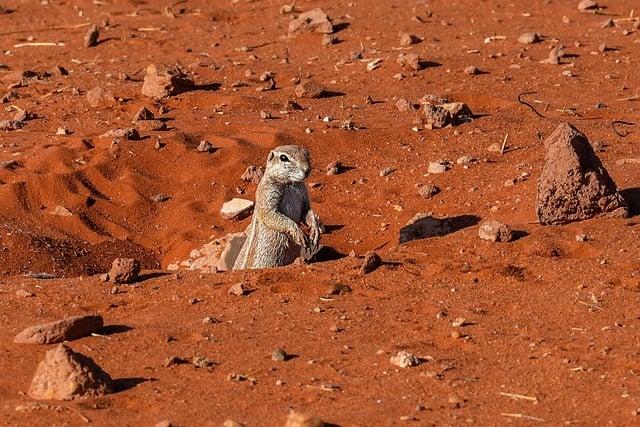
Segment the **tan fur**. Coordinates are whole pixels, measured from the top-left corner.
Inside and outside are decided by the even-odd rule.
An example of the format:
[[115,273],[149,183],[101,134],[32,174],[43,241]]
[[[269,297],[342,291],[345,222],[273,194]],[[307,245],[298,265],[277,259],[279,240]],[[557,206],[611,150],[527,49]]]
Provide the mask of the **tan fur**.
[[[319,243],[320,229],[318,217],[311,208],[307,187],[304,182],[311,170],[309,155],[305,148],[293,145],[279,146],[271,151],[268,157],[264,175],[258,185],[254,212],[251,223],[247,230],[247,238],[234,265],[234,270],[278,267],[292,263],[301,254],[301,248],[317,248]],[[305,235],[299,226],[302,222],[310,227],[310,236]]]

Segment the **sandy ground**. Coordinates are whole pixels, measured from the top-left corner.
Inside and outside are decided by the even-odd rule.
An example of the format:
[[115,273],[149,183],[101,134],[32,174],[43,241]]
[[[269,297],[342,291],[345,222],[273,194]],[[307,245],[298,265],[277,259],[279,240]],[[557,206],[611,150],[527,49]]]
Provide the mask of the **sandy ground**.
[[[631,0],[605,0],[601,9],[580,13],[576,1],[297,1],[297,12],[321,6],[334,21],[337,44],[323,46],[321,33],[286,34],[292,16],[279,13],[285,2],[268,0],[169,3],[152,1],[46,2],[2,0],[0,32],[0,96],[15,90],[17,96],[0,105],[0,121],[23,109],[36,115],[20,130],[0,131],[0,417],[5,425],[150,425],[166,419],[178,426],[220,425],[227,418],[253,426],[282,425],[290,410],[311,412],[336,425],[636,425],[640,411],[638,306],[640,286],[639,223],[638,218],[593,220],[561,226],[539,226],[534,212],[536,184],[544,159],[543,141],[560,122],[570,122],[587,135],[636,215],[640,180],[638,127],[614,122],[638,123],[640,33],[629,16],[636,4]],[[313,157],[311,199],[328,229],[321,241],[336,253],[308,266],[233,273],[166,272],[166,268],[216,237],[244,229],[249,222],[221,219],[220,205],[233,197],[254,198],[255,186],[239,179],[247,165],[263,165],[270,148],[291,143],[307,146]],[[120,391],[102,398],[34,405],[26,393],[35,368],[49,346],[14,345],[12,337],[26,326],[86,312],[100,312],[109,326],[103,335],[72,341],[69,346],[91,357],[118,381]],[[418,102],[427,93],[466,103],[477,117],[472,122],[440,130],[424,130],[422,111],[398,111],[397,98]],[[157,101],[140,94],[144,70],[150,64],[180,65],[197,83],[196,89]],[[464,220],[464,226],[445,236],[398,244],[398,232],[417,212]],[[111,129],[129,127],[136,111],[145,105],[169,125],[166,131],[141,132],[141,140],[115,143],[100,136]],[[113,290],[96,277],[118,256],[136,256],[146,269],[142,281]],[[476,224],[485,219],[503,220],[519,232],[517,241],[501,244],[479,240]],[[331,92],[329,97],[296,100],[294,90],[299,80],[315,79]],[[385,264],[365,277],[358,273],[362,255],[376,247]],[[402,349],[425,358],[419,366],[399,370],[388,359]],[[217,363],[209,369],[187,364],[164,366],[170,356],[188,359],[201,355]],[[426,67],[417,71],[401,68],[395,61],[400,53],[417,53]],[[92,107],[85,94],[97,86],[113,93],[115,100]],[[539,63],[561,42],[568,52],[559,65]],[[86,48],[83,41],[90,22],[101,26],[98,46]],[[429,161],[449,159],[454,167],[442,174],[426,174]],[[242,298],[226,294],[229,285],[244,281],[254,291]],[[267,70],[275,75],[276,89],[262,92],[259,76]],[[435,184],[442,191],[429,200],[418,196],[418,185]],[[525,32],[539,32],[544,40],[528,46],[517,41]],[[327,176],[324,166],[338,160],[347,167],[342,174]],[[275,347],[297,356],[283,363],[270,360]],[[403,33],[415,34],[423,40],[406,48],[399,44]],[[219,148],[211,154],[195,150],[204,138]],[[329,295],[336,283],[350,286],[352,293]],[[295,100],[305,109],[283,113],[286,101]],[[487,150],[507,136],[504,154]],[[56,279],[36,280],[27,273],[48,273]],[[25,69],[37,74],[15,87]],[[466,165],[455,164],[462,155],[478,159]],[[153,202],[156,193],[171,196],[166,202]],[[379,68],[368,72],[366,64],[381,59]],[[467,326],[453,327],[457,318],[467,319]],[[465,74],[468,66],[476,66],[480,74]],[[243,382],[229,379],[233,373],[247,377]],[[517,100],[521,96],[544,118]],[[340,128],[349,119],[357,131]],[[61,126],[71,134],[55,135]],[[22,288],[35,296],[15,294]],[[615,26],[602,28],[610,17]],[[395,170],[382,178],[383,168]]]

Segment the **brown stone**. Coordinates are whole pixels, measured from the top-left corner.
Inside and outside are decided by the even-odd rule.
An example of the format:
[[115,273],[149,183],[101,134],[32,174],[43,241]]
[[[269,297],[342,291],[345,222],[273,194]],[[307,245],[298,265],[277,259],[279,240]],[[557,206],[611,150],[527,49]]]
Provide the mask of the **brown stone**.
[[325,11],[319,8],[315,8],[300,14],[297,18],[290,21],[288,28],[289,35],[290,34],[301,31],[313,31],[328,34],[333,33],[333,26],[328,16]]
[[360,273],[364,275],[372,272],[382,265],[382,259],[375,251],[371,251],[366,254],[362,266],[361,264]]
[[319,417],[309,414],[297,412],[291,412],[287,418],[285,423],[285,427],[324,427],[325,424]]
[[627,217],[629,213],[627,205],[619,193],[615,184],[595,153],[586,136],[568,123],[563,123],[545,140],[545,163],[537,187],[536,214],[542,224],[560,224],[603,216],[612,217]]
[[140,264],[137,260],[130,258],[118,258],[113,261],[111,270],[107,274],[107,280],[116,283],[130,283],[136,280],[140,272]]
[[87,100],[91,106],[95,108],[104,105],[112,105],[116,103],[116,99],[111,90],[106,90],[99,86],[97,86],[87,92],[86,95]]
[[325,92],[325,88],[320,84],[313,80],[309,80],[298,84],[295,90],[295,95],[299,98],[319,98],[323,96]]
[[170,67],[158,66],[152,64],[147,67],[142,88],[142,94],[151,98],[160,99],[175,95],[185,91],[192,90],[195,86],[193,81],[177,66]]
[[506,224],[494,220],[490,220],[482,223],[479,228],[478,232],[480,239],[496,242],[507,242],[513,240],[513,233],[510,227]]
[[29,396],[35,399],[47,399],[66,400],[85,397],[97,397],[102,396],[113,391],[114,387],[113,381],[109,375],[104,371],[90,358],[74,351],[64,344],[60,344],[46,353],[45,358],[38,366],[28,392]]
[[243,181],[250,182],[254,184],[258,184],[264,174],[262,167],[258,166],[252,166],[247,166],[247,168],[242,175],[241,178]]
[[89,335],[100,330],[103,326],[103,319],[101,315],[92,314],[86,315],[75,316],[44,324],[28,327],[14,337],[14,342],[24,344],[49,344],[78,339]]

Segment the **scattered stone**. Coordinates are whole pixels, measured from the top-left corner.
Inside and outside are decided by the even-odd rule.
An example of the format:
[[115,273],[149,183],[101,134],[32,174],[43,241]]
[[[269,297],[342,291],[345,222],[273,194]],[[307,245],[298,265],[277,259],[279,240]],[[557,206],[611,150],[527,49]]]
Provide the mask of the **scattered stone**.
[[0,103],[7,103],[19,98],[20,97],[18,92],[12,90],[4,94],[0,99]]
[[166,123],[160,120],[142,120],[135,123],[135,126],[138,131],[145,132],[161,131],[167,129]]
[[432,162],[429,162],[428,167],[428,173],[431,174],[438,174],[446,172],[448,169],[448,163],[443,161],[436,161]]
[[73,132],[72,131],[65,127],[59,127],[56,132],[56,135],[63,136],[69,135]]
[[328,291],[329,295],[343,295],[352,292],[352,290],[350,286],[338,283],[330,285]]
[[333,33],[333,26],[328,16],[325,11],[319,8],[315,8],[301,14],[296,18],[289,22],[288,29],[288,33],[291,34],[302,31],[313,31],[328,34]]
[[245,425],[241,423],[239,423],[233,420],[229,419],[225,421],[224,422],[222,426],[223,427],[245,427]]
[[478,232],[480,239],[496,242],[508,242],[512,240],[514,236],[512,231],[510,227],[506,224],[494,220],[490,220],[482,223],[479,228]]
[[64,344],[60,344],[47,352],[43,361],[39,364],[28,391],[29,396],[35,399],[50,399],[65,400],[86,397],[100,397],[113,391],[114,387],[113,381],[109,375],[104,371],[90,358],[74,351]]
[[101,277],[103,282],[125,283],[123,284],[134,282],[138,277],[141,267],[139,261],[132,258],[116,258],[113,262],[110,271]]
[[575,236],[576,241],[579,242],[584,242],[588,240],[588,236],[585,234],[579,234]]
[[116,103],[116,99],[111,90],[106,90],[99,86],[97,86],[90,90],[86,93],[86,97],[88,102],[92,107],[96,108],[102,105],[112,105]]
[[525,33],[523,34],[518,38],[518,42],[522,44],[534,44],[540,42],[542,39],[539,33],[535,32],[530,32],[532,33]]
[[399,111],[404,112],[411,112],[415,111],[418,107],[413,103],[403,98],[399,98],[396,102],[396,107]]
[[246,239],[246,235],[243,231],[238,233],[232,233],[208,243],[199,249],[193,250],[190,255],[191,259],[181,263],[181,265],[186,266],[191,270],[199,270],[203,272],[212,273],[232,270],[241,249]]
[[274,361],[278,362],[283,361],[287,361],[290,357],[285,350],[279,348],[274,350],[273,350],[271,354],[271,359]]
[[456,125],[470,120],[472,116],[471,111],[466,104],[457,102],[448,103],[434,104],[427,102],[424,108],[426,120],[425,124],[425,128],[430,129],[440,129],[452,125]]
[[253,209],[254,202],[244,199],[234,198],[229,201],[224,203],[220,211],[222,218],[232,220],[240,220],[245,218],[250,215]]
[[578,6],[578,10],[582,11],[586,11],[590,9],[594,9],[599,8],[599,7],[598,3],[592,0],[583,0],[579,2]]
[[88,30],[85,36],[84,41],[84,46],[88,48],[90,47],[94,47],[98,45],[99,31],[98,27],[96,25],[92,25]]
[[360,274],[364,275],[372,272],[382,265],[382,259],[375,251],[371,251],[366,254],[363,262],[360,269]]
[[192,90],[195,86],[194,82],[177,66],[167,67],[157,66],[152,64],[147,67],[142,88],[142,94],[149,97],[157,99],[161,99],[178,94],[185,91]]
[[213,144],[208,141],[204,140],[202,140],[197,147],[197,151],[205,153],[210,153],[214,152],[216,148]]
[[422,69],[422,64],[420,58],[417,54],[413,53],[400,53],[396,61],[396,62],[400,67],[404,68],[408,68],[413,70],[418,71]]
[[469,66],[464,69],[464,73],[468,75],[475,75],[480,74],[480,70],[477,67],[473,66]]
[[109,138],[131,140],[140,140],[140,135],[136,128],[119,128],[117,129],[112,129],[101,135],[101,138]]
[[615,26],[615,23],[612,18],[609,18],[602,23],[600,28],[604,29],[607,28],[611,28]]
[[399,242],[402,244],[414,240],[445,235],[451,232],[452,228],[448,220],[435,218],[429,214],[419,213],[414,216],[405,226],[400,229],[399,238]]
[[248,166],[241,176],[241,180],[255,184],[258,184],[264,174],[264,170],[259,166],[255,166],[251,165],[253,166]]
[[456,160],[456,164],[465,165],[474,162],[475,160],[473,157],[465,155],[466,156],[462,156]]
[[422,40],[420,38],[412,34],[408,33],[403,33],[400,39],[400,45],[403,47],[407,47],[414,44],[418,43]]
[[24,125],[24,123],[20,121],[10,120],[0,120],[0,131],[9,131],[21,129]]
[[611,217],[626,217],[630,214],[626,203],[619,193],[615,184],[595,153],[586,136],[568,123],[561,123],[545,142],[545,164],[537,185],[537,195],[536,210],[539,221],[544,225],[559,224],[602,216]]
[[418,193],[422,198],[427,199],[428,199],[436,195],[441,191],[439,187],[429,184],[425,184],[427,185],[423,185],[419,188]]
[[57,205],[51,213],[54,215],[58,216],[67,217],[73,216],[73,213],[69,210],[63,206]]
[[396,355],[391,357],[390,361],[392,364],[401,368],[405,368],[420,365],[420,359],[416,356],[406,351],[399,351]]
[[313,80],[308,80],[297,85],[295,91],[295,95],[299,98],[318,98],[322,97],[325,93],[325,88],[320,84]]
[[24,344],[49,344],[78,339],[99,331],[103,326],[103,318],[99,315],[94,314],[88,315],[75,316],[52,322],[35,326],[28,327],[14,337],[14,342]]
[[302,106],[296,102],[291,100],[287,100],[283,106],[283,110],[288,111],[299,111],[304,110]]
[[193,365],[198,368],[202,368],[205,369],[214,367],[217,363],[214,361],[205,357],[199,356],[194,356],[191,361],[192,365]]
[[248,290],[247,286],[243,283],[237,283],[233,285],[228,289],[228,294],[236,296],[243,296],[248,294]]
[[150,199],[154,202],[159,203],[167,201],[171,199],[171,196],[162,193],[158,193],[151,196]]
[[547,59],[540,61],[541,63],[545,63],[549,64],[558,65],[560,64],[560,59],[561,59],[565,56],[566,52],[565,51],[565,47],[561,44],[560,44],[551,50]]
[[152,111],[145,107],[141,107],[135,114],[133,118],[133,123],[140,121],[153,120],[155,120],[155,116]]
[[326,424],[318,417],[313,415],[299,412],[291,412],[287,418],[286,422],[284,427],[325,427]]

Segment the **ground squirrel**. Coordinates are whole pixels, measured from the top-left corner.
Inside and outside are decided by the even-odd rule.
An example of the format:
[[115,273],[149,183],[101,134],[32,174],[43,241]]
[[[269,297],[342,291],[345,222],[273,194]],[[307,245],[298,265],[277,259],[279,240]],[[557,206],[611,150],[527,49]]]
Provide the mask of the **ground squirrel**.
[[[307,187],[304,182],[311,170],[309,155],[307,148],[292,145],[276,147],[269,153],[264,174],[258,185],[254,211],[251,223],[247,230],[247,238],[234,265],[234,270],[266,268],[288,265],[301,255],[301,247],[313,251],[318,247],[321,230],[318,217],[311,208]],[[299,226],[300,222],[306,224],[310,229],[310,236],[306,235]]]

